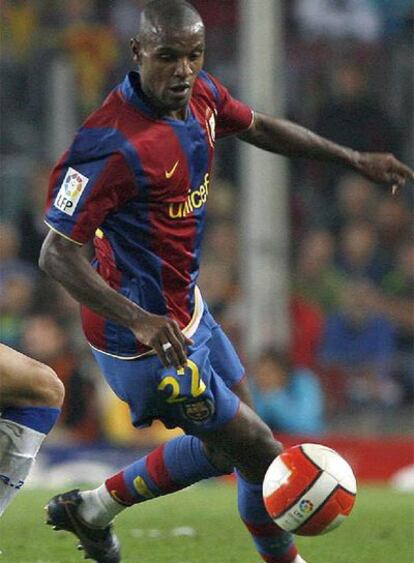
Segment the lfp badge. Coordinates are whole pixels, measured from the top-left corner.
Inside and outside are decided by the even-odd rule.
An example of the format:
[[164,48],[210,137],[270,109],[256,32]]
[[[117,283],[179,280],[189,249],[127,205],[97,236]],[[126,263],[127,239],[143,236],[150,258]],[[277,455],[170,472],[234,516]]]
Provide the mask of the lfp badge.
[[68,215],[72,216],[83,192],[89,180],[89,179],[73,168],[69,167],[60,188],[54,203],[54,206]]

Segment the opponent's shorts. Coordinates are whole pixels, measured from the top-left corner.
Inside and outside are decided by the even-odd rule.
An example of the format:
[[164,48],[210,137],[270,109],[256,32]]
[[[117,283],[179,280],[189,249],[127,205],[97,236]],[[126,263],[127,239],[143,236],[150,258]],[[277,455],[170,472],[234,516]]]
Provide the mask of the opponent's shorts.
[[236,415],[240,400],[230,389],[244,377],[244,369],[235,350],[226,335],[213,318],[206,305],[198,329],[192,337],[194,344],[188,348],[188,365],[183,369],[165,368],[156,355],[130,360],[123,360],[93,349],[93,352],[107,382],[118,397],[129,404],[133,426],[140,427],[150,425],[153,419],[160,419],[168,428],[179,427],[189,434],[214,430],[227,423]]

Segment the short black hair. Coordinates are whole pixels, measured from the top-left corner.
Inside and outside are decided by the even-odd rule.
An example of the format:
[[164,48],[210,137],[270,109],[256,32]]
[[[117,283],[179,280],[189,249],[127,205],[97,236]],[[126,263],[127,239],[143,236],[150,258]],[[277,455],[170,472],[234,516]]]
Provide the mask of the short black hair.
[[157,33],[163,29],[180,29],[198,24],[204,26],[203,21],[198,11],[190,3],[185,0],[151,0],[144,8],[141,14],[138,37],[141,41],[146,39]]

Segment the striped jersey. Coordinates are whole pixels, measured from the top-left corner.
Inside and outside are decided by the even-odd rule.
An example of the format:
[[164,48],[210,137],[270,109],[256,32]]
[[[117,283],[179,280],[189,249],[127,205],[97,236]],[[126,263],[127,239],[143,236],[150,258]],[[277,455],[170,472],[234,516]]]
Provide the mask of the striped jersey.
[[[185,121],[159,115],[141,91],[139,74],[131,71],[119,86],[112,91],[99,109],[89,116],[77,133],[71,146],[58,162],[51,175],[45,221],[50,228],[80,245],[93,240],[95,255],[92,265],[110,286],[150,313],[171,316],[188,336],[194,333],[202,312],[202,301],[196,285],[200,263],[200,251],[205,221],[205,205],[208,198],[216,137],[240,133],[252,124],[252,109],[232,97],[219,81],[203,71],[196,78]],[[82,306],[81,313],[85,335],[92,346],[104,352],[124,358],[134,358],[148,351],[134,336],[130,330]]]

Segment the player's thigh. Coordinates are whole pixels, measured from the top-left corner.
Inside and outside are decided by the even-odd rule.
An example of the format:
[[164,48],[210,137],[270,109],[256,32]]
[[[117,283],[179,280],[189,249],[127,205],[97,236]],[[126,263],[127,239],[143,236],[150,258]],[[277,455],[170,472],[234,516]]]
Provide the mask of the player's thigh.
[[209,328],[204,325],[194,337],[195,344],[190,347],[187,366],[178,370],[173,367],[165,368],[156,355],[134,360],[121,360],[98,351],[93,351],[107,382],[118,397],[129,405],[133,425],[137,427],[148,425],[155,419],[160,419],[168,428],[179,427],[190,434],[202,429],[206,431],[223,425],[234,417],[238,409],[240,400],[225,384],[212,367],[209,358],[210,352],[206,344],[209,338]]
[[159,374],[160,378],[157,387],[160,417],[167,426],[180,426],[186,433],[194,434],[200,431],[206,431],[223,426],[234,417],[239,407],[240,400],[226,385],[223,380],[214,369],[210,361],[210,351],[203,341],[201,344],[191,347],[186,367],[180,370],[172,368],[162,368]]
[[205,444],[207,452],[217,451],[224,454],[249,480],[260,482],[273,459],[282,452],[282,445],[275,440],[270,429],[249,406],[241,402],[240,407],[233,419],[223,426],[207,432],[202,431],[197,435]]
[[244,367],[233,345],[221,327],[213,320],[214,326],[211,332],[212,336],[208,344],[210,351],[210,360],[213,367],[229,388],[244,402],[253,408],[253,404]]
[[134,426],[141,427],[148,426],[155,418],[159,418],[159,412],[157,400],[157,386],[160,380],[159,371],[163,366],[156,355],[134,359],[121,359],[93,349],[93,354],[106,381],[112,390],[119,399],[128,404],[131,416],[131,422]]
[[63,386],[51,368],[3,344],[0,344],[0,409],[10,406],[49,405],[59,405],[63,399]]
[[220,326],[214,320],[212,316],[208,313],[206,320],[210,328],[211,337],[206,343],[209,350],[210,361],[213,368],[223,380],[227,387],[231,389],[242,380],[245,374],[245,369],[234,347],[229,339]]
[[210,351],[210,360],[214,369],[223,380],[228,387],[246,404],[253,408],[253,403],[244,367],[232,343],[219,325],[216,324],[212,330],[212,336],[208,344]]

